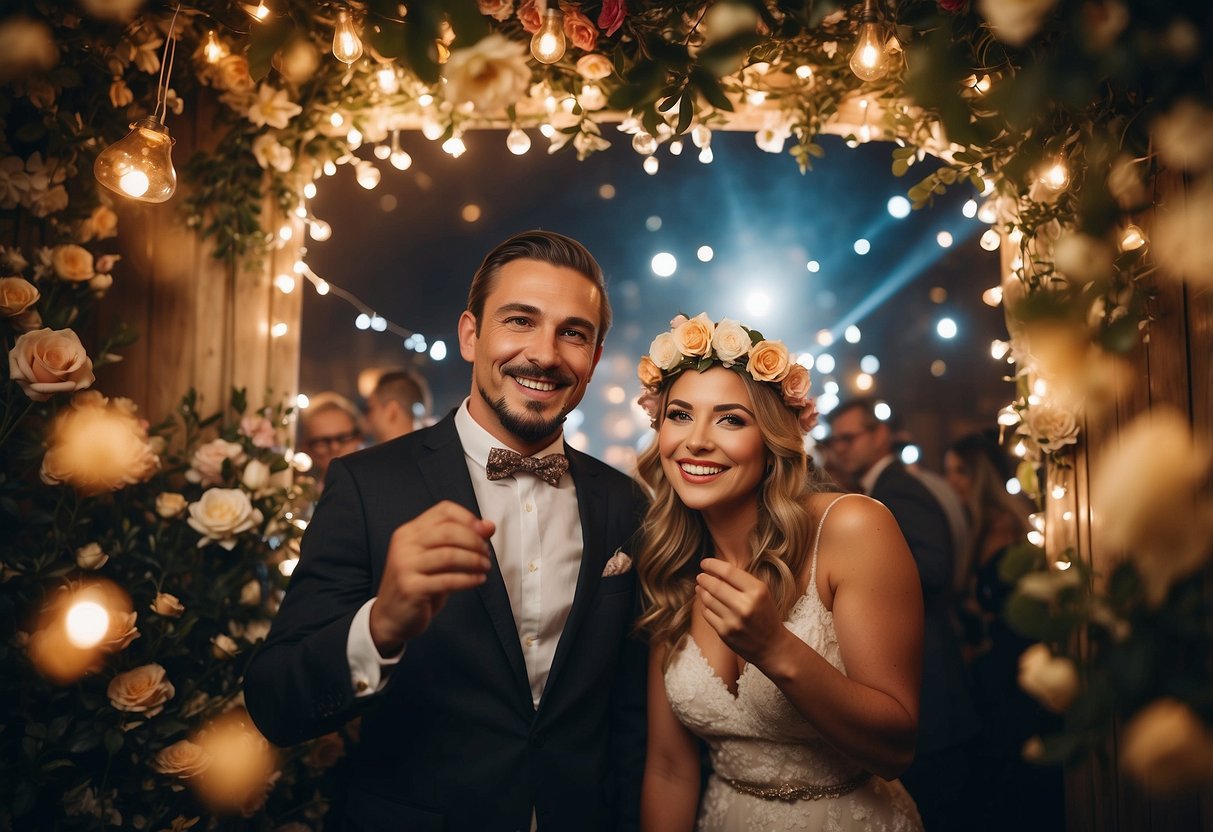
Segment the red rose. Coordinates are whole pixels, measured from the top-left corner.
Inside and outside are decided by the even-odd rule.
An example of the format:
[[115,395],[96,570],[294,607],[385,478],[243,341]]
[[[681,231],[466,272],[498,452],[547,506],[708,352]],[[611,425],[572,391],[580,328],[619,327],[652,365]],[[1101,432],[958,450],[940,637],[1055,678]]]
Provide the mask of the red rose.
[[963,10],[967,0],[938,0],[938,4],[941,9],[949,13],[957,13]]
[[622,24],[627,12],[625,0],[604,0],[601,12],[597,22],[598,27],[604,31],[607,36],[614,35]]

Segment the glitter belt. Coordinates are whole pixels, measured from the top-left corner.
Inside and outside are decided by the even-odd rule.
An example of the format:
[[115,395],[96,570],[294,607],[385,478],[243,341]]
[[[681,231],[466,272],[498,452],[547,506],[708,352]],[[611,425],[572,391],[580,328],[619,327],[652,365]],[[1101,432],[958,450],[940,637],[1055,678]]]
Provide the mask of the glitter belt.
[[725,777],[721,777],[722,781],[738,792],[769,800],[795,801],[802,800],[815,800],[833,798],[850,793],[870,779],[870,772],[862,772],[852,778],[842,783],[830,785],[813,785],[793,786],[789,785],[769,786],[756,784]]

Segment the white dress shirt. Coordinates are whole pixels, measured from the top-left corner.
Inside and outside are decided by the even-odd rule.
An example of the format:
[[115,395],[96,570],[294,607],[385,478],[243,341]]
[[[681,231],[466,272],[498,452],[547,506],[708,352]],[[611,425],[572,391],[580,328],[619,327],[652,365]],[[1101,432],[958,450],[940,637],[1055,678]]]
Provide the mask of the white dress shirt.
[[[527,471],[497,481],[489,481],[484,471],[491,448],[504,446],[471,417],[466,399],[454,419],[482,517],[496,524],[491,542],[509,597],[526,666],[534,707],[538,706],[561,634],[571,607],[581,565],[583,542],[576,491],[570,474],[566,473],[555,488]],[[383,660],[371,639],[369,625],[372,598],[356,613],[346,642],[354,694],[364,697],[382,689],[390,669],[404,653]],[[540,457],[565,451],[562,436],[536,455]]]

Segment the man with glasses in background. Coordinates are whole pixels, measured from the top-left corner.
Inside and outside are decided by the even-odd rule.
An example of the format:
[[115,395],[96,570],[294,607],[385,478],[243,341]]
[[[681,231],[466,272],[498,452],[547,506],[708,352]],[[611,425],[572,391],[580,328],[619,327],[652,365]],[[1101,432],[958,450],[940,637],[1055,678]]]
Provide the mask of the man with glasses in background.
[[327,391],[312,397],[308,407],[301,412],[301,448],[309,455],[313,464],[309,473],[315,479],[317,494],[323,486],[328,467],[332,460],[350,453],[360,448],[362,444],[362,434],[359,410],[347,399],[334,391]]

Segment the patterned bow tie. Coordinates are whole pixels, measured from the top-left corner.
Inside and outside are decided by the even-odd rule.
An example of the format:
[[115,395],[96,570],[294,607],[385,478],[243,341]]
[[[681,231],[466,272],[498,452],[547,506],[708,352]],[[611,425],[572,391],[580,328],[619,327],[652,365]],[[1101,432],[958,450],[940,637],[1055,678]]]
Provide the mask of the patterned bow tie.
[[486,466],[488,480],[498,480],[509,476],[520,470],[531,472],[551,485],[556,486],[569,467],[568,458],[562,454],[552,454],[541,457],[524,457],[511,450],[500,448],[492,448]]

